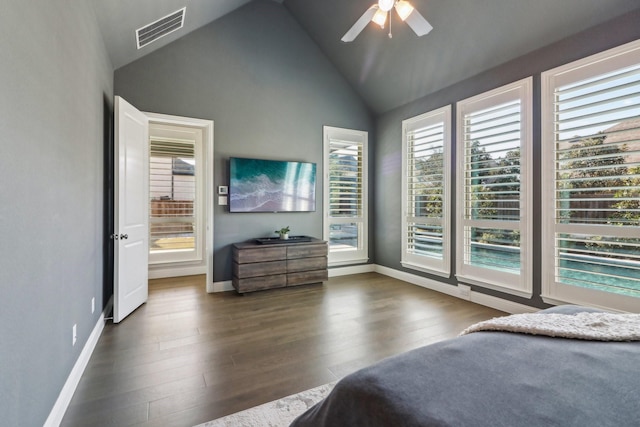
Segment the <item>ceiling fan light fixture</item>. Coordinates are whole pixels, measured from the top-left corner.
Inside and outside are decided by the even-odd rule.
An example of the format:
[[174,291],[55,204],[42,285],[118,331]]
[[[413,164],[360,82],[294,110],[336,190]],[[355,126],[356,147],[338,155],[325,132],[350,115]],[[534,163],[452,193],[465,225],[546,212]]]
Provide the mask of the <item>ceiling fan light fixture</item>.
[[385,12],[385,13],[389,11],[393,8],[395,1],[396,0],[378,0],[378,4],[380,9]]
[[[344,42],[352,42],[368,24],[372,21],[384,28],[389,12],[395,7],[396,12],[401,19],[413,30],[418,37],[428,34],[433,28],[431,24],[406,0],[377,0],[377,2],[371,5],[343,36],[341,40]],[[389,23],[389,38],[392,38],[391,27],[391,20]]]
[[395,5],[396,12],[397,12],[402,21],[405,21],[414,10],[414,8],[409,2],[404,0],[399,0]]
[[378,9],[374,15],[372,19],[373,22],[377,24],[383,29],[387,18],[387,12],[382,10],[383,9]]

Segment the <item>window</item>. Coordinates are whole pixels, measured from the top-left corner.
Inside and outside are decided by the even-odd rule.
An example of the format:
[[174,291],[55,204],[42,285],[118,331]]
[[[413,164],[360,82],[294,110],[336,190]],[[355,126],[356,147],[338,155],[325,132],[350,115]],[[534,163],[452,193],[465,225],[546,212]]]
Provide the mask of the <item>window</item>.
[[437,110],[403,121],[403,161],[402,184],[403,203],[402,232],[402,266],[448,277],[450,273],[450,245],[449,218],[450,195],[449,180],[450,172],[451,107],[447,106]]
[[531,155],[532,151],[531,130],[532,78],[528,78],[457,103],[458,166],[457,171],[457,276],[460,281],[494,289],[529,298],[532,292],[531,279]]
[[547,249],[543,255],[543,297],[550,302],[571,302],[637,312],[640,295],[640,41],[630,44],[542,73],[543,104],[542,109],[543,200],[544,244]]
[[153,130],[150,140],[150,249],[149,264],[158,264],[202,260],[204,240],[202,231],[203,221],[201,199],[202,195],[201,160],[201,133],[195,130],[152,124]]
[[368,262],[367,226],[367,132],[336,128],[324,126],[324,174],[325,178],[324,189],[324,239],[329,242],[329,265],[341,265]]

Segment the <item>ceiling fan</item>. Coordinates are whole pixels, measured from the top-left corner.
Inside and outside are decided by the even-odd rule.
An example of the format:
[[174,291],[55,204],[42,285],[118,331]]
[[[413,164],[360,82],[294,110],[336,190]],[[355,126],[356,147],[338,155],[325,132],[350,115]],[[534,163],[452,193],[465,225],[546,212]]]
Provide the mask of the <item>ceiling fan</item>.
[[[402,21],[406,22],[418,37],[428,34],[433,28],[429,22],[406,0],[378,0],[378,3],[371,6],[364,13],[347,32],[341,39],[344,42],[350,42],[354,40],[370,21],[372,21],[384,28],[390,10],[395,7],[396,12]],[[391,27],[391,20],[389,23],[389,38],[392,38]]]

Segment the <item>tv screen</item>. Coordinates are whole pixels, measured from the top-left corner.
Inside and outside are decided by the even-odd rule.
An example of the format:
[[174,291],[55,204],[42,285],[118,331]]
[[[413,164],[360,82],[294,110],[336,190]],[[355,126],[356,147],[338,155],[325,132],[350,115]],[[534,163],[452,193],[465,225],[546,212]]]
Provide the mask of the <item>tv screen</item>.
[[316,163],[239,158],[231,157],[229,166],[230,176],[229,196],[231,212],[306,212],[315,211]]

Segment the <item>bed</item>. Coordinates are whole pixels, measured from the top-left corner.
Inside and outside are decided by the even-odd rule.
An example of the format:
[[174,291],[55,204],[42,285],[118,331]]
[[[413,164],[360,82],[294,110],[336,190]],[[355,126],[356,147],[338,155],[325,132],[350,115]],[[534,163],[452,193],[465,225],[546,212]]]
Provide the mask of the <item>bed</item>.
[[[407,352],[358,371],[342,379],[325,399],[297,418],[291,427],[388,426],[510,426],[581,426],[640,426],[640,341],[596,341],[497,331],[485,331],[472,333]],[[597,310],[575,306],[562,306],[542,311],[540,315],[555,313],[569,315]]]

